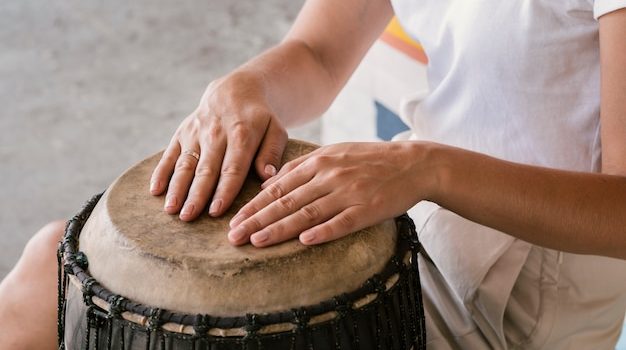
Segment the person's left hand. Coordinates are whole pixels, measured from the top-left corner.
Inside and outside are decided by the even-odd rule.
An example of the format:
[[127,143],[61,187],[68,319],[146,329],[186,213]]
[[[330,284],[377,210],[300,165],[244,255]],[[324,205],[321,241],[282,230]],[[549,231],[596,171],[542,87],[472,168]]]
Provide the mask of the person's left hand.
[[288,163],[273,177],[263,183],[261,192],[241,209],[230,222],[231,230],[227,235],[231,244],[240,245],[249,242],[258,247],[269,246],[298,236],[302,244],[311,245],[333,240],[401,214],[421,200],[428,198],[437,183],[432,171],[432,144],[416,142],[374,142],[370,143],[344,143],[323,147]]

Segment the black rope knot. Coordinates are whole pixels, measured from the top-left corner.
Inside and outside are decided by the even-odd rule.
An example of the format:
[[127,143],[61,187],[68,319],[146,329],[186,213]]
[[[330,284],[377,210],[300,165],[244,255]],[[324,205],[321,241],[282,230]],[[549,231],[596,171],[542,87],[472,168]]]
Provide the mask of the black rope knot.
[[380,275],[377,274],[370,278],[370,280],[373,285],[374,290],[375,290],[379,297],[382,297],[386,290],[386,286],[384,282],[381,280]]
[[402,261],[396,256],[393,256],[391,259],[391,263],[395,266],[398,272],[403,270],[404,269],[404,265]]
[[244,327],[246,334],[245,338],[248,339],[253,339],[257,338],[258,334],[257,333],[262,327],[262,326],[259,322],[257,314],[246,314],[246,324]]
[[333,299],[338,317],[340,319],[344,318],[348,313],[349,312],[351,307],[349,303],[347,295],[344,293],[339,296],[333,298]]
[[193,327],[195,334],[197,337],[204,336],[208,333],[209,327],[208,321],[208,317],[207,315],[197,314],[195,320]]
[[92,304],[88,306],[86,312],[88,325],[93,328],[96,326],[96,321],[97,321],[96,317],[91,317],[95,309],[95,306],[92,302]]
[[63,270],[64,268],[65,273],[69,274],[74,275],[73,267],[76,263],[76,259],[74,254],[70,254],[64,257],[62,253],[62,258],[64,258],[64,261],[62,261],[63,265]]
[[107,318],[121,318],[121,315],[125,310],[122,304],[125,300],[125,298],[121,296],[117,295],[116,295],[111,298],[110,299],[110,303],[109,312],[107,316]]
[[385,292],[385,288],[384,284],[380,279],[378,273],[367,280],[364,284],[368,292],[368,293],[372,293],[381,294]]
[[246,323],[245,330],[249,333],[253,333],[259,331],[262,327],[259,323],[257,314],[246,314]]
[[93,306],[93,302],[92,298],[93,294],[92,289],[93,285],[97,282],[94,277],[88,277],[83,281],[82,290],[83,297],[84,303],[88,306]]
[[81,269],[86,270],[87,270],[88,266],[88,259],[86,255],[81,251],[80,251],[75,254],[75,261],[76,263]]
[[163,311],[163,310],[159,308],[155,308],[151,310],[148,322],[148,328],[151,332],[155,331],[160,328],[162,324],[161,315],[162,317]]
[[305,308],[299,308],[293,310],[294,315],[294,319],[296,327],[295,326],[295,331],[299,333],[305,331],[307,327],[310,320],[310,316]]

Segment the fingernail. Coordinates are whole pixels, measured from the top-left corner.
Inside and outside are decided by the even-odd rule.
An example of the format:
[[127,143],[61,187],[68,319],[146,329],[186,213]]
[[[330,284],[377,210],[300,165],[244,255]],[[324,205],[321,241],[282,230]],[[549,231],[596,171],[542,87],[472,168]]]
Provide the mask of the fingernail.
[[194,204],[186,204],[183,208],[180,214],[181,217],[189,217],[193,215],[195,207]]
[[160,181],[156,180],[153,180],[150,185],[150,192],[154,193],[155,192],[160,188]]
[[212,202],[209,209],[209,213],[212,215],[216,215],[220,210],[222,205],[222,200],[220,199],[219,199],[212,201]]
[[245,236],[246,232],[246,228],[243,226],[242,226],[230,231],[228,234],[229,239],[233,241],[238,241],[242,239]]
[[172,195],[169,195],[166,200],[165,207],[166,209],[174,207],[177,205],[177,200],[176,196]]
[[251,242],[254,244],[262,243],[268,240],[269,236],[269,234],[267,231],[263,230],[252,235],[251,238]]
[[299,237],[300,241],[303,243],[311,243],[314,241],[316,237],[314,232],[310,231],[306,231],[302,233],[301,233]]
[[245,215],[241,214],[236,214],[231,220],[229,224],[230,228],[234,228],[246,219]]
[[270,164],[269,164],[265,166],[264,170],[267,175],[272,176],[276,175],[277,172],[276,167]]

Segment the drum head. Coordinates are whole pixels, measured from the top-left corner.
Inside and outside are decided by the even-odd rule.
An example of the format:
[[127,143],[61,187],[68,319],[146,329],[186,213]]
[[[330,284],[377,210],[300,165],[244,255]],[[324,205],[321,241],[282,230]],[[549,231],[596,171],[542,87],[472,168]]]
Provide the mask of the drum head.
[[[79,246],[88,257],[90,274],[109,290],[141,303],[184,313],[203,313],[218,316],[235,316],[250,313],[268,313],[315,304],[359,287],[369,278],[382,270],[394,253],[397,238],[396,227],[393,220],[349,235],[345,238],[317,246],[307,247],[295,239],[267,248],[256,248],[249,244],[239,247],[233,246],[227,241],[228,224],[233,215],[260,191],[260,180],[253,174],[249,175],[243,188],[229,211],[221,218],[212,218],[205,213],[192,223],[182,222],[177,215],[167,215],[163,210],[165,196],[151,196],[148,189],[151,174],[162,154],[156,154],[129,169],[114,182],[98,203],[82,231]],[[284,156],[283,163],[314,150],[316,145],[290,140]]]

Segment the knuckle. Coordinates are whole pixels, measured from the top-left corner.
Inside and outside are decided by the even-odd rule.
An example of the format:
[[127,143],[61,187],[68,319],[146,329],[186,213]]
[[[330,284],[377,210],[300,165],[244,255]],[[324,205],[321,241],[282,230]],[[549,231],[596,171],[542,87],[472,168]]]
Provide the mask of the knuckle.
[[355,226],[356,223],[354,215],[350,213],[344,213],[340,215],[338,219],[341,226],[346,229],[348,230],[352,230]]
[[331,157],[327,155],[323,154],[318,154],[316,155],[311,157],[310,161],[311,165],[312,166],[317,169],[328,166],[331,160]]
[[255,231],[260,230],[262,227],[262,225],[260,221],[256,218],[252,217],[252,218],[247,219],[245,225],[247,229]]
[[166,164],[166,163],[170,164],[175,163],[175,162],[177,159],[177,155],[174,151],[173,149],[169,148],[168,149],[163,155],[161,159],[160,164]]
[[176,167],[176,171],[192,171],[194,170],[196,165],[195,162],[190,160],[191,157],[181,157],[177,162]]
[[309,159],[308,163],[311,164],[309,165],[315,169],[319,169],[321,167],[322,163],[322,161],[319,156],[313,156]]
[[282,149],[277,145],[273,144],[273,145],[268,146],[266,150],[266,157],[267,157],[272,160],[280,160],[282,156]]
[[276,237],[282,237],[284,234],[286,230],[285,231],[285,226],[281,223],[277,223],[268,228],[271,236]]
[[232,123],[230,130],[231,137],[235,142],[245,143],[249,138],[251,134],[251,128],[247,122],[239,120]]
[[285,196],[278,199],[278,203],[281,207],[289,212],[291,212],[295,211],[296,207],[296,203],[292,196]]
[[231,163],[224,166],[221,172],[222,176],[228,176],[235,177],[242,176],[245,174],[245,170],[243,166],[237,163]]
[[213,122],[206,128],[206,132],[208,136],[209,139],[213,140],[221,137],[223,133],[223,128],[220,122]]
[[321,216],[321,211],[318,205],[312,204],[310,204],[305,206],[300,209],[301,213],[301,214],[306,220],[311,222],[319,220]]
[[349,189],[352,193],[361,193],[365,191],[368,187],[366,182],[359,180],[355,180],[357,181],[354,181],[350,184]]
[[273,184],[267,188],[267,193],[275,200],[277,200],[283,196],[284,192],[281,185],[279,183],[275,183]]
[[256,209],[256,206],[247,204],[245,207],[241,208],[238,214],[242,215],[249,218],[251,217],[259,211],[257,207]]
[[280,169],[288,172],[292,170],[296,167],[296,163],[293,161],[292,161],[285,163]]
[[380,208],[384,206],[384,204],[385,200],[384,200],[383,196],[376,194],[378,195],[373,195],[370,200],[370,203],[372,207],[376,208]]
[[201,165],[203,166],[198,166],[195,171],[195,176],[198,177],[209,178],[215,175],[215,173],[214,169],[210,166],[206,165]]

